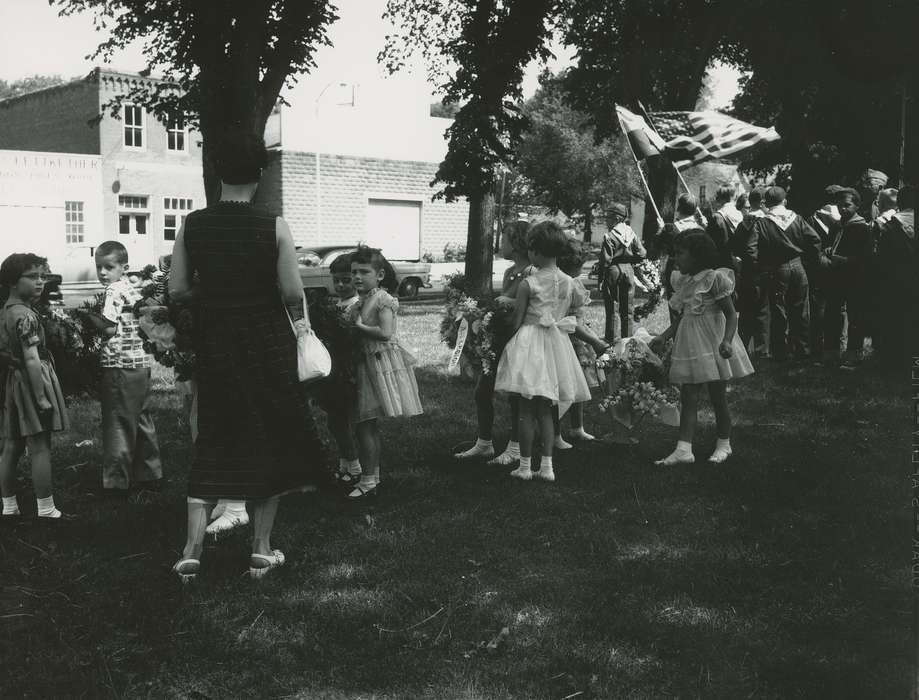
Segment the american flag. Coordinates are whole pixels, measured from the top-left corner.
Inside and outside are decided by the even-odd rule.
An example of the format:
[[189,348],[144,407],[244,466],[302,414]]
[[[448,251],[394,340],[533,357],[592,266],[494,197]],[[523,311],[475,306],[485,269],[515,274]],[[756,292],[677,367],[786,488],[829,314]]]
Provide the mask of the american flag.
[[670,111],[648,113],[652,126],[665,142],[667,155],[671,158],[676,168],[681,169],[710,160],[737,154],[758,144],[777,141],[780,137],[773,127],[766,129],[743,122],[714,111],[692,112]]

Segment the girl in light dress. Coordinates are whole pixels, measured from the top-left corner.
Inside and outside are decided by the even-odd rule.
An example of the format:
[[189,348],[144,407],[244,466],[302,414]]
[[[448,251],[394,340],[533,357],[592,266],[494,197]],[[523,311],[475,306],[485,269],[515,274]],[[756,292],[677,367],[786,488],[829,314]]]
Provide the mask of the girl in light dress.
[[0,266],[0,355],[3,361],[0,365],[0,378],[4,379],[0,389],[0,435],[2,446],[0,458],[0,491],[3,505],[2,518],[8,518],[20,516],[15,490],[16,467],[27,448],[31,463],[33,488],[36,499],[38,519],[62,519],[62,512],[56,508],[52,494],[51,433],[68,430],[69,423],[63,395],[46,343],[44,330],[38,315],[31,305],[41,298],[47,271],[47,260],[33,254],[11,254]]
[[583,304],[583,298],[576,297],[574,281],[557,267],[557,258],[565,252],[568,239],[557,224],[548,220],[536,225],[530,231],[528,244],[531,262],[538,268],[519,285],[513,323],[515,334],[503,351],[496,374],[496,391],[520,395],[519,435],[520,439],[520,465],[510,475],[525,480],[532,479],[531,460],[535,435],[534,420],[538,425],[544,452],[536,477],[548,481],[555,480],[552,457],[555,435],[552,406],[557,405],[561,417],[573,403],[590,400],[590,391],[573,347],[568,337],[576,328],[576,319],[568,313]]
[[737,334],[737,318],[732,299],[734,288],[734,273],[726,268],[712,269],[718,254],[714,242],[703,230],[690,230],[677,237],[675,245],[675,261],[677,269],[671,279],[674,291],[669,306],[678,315],[665,332],[651,341],[650,348],[660,355],[666,341],[675,337],[671,358],[670,381],[681,386],[681,409],[679,437],[675,451],[655,463],[664,466],[693,463],[692,441],[697,421],[698,396],[703,386],[707,386],[716,417],[717,443],[709,462],[722,464],[732,453],[730,441],[731,419],[726,396],[726,381],[753,374],[753,368],[745,349]]
[[357,390],[357,403],[355,431],[362,470],[361,479],[346,497],[353,501],[376,495],[380,477],[381,438],[377,421],[378,417],[413,416],[423,413],[413,368],[416,360],[395,339],[398,302],[391,294],[395,292],[396,282],[392,267],[378,249],[361,246],[351,256],[351,270],[355,288],[360,296],[360,301],[350,308],[350,313],[360,336],[360,350],[356,368]]

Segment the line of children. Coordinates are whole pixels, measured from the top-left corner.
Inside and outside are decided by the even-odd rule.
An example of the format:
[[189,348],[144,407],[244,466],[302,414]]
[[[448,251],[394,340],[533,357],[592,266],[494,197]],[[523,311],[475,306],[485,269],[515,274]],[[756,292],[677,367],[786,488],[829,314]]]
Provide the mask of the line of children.
[[43,292],[47,267],[47,260],[34,254],[22,253],[8,256],[0,266],[0,299],[4,300],[0,314],[0,351],[6,359],[5,378],[0,387],[2,418],[0,422],[0,437],[4,438],[0,459],[0,490],[3,519],[21,515],[15,491],[15,470],[26,449],[31,462],[32,483],[39,519],[62,519],[62,512],[56,507],[52,493],[51,433],[69,429],[69,421],[62,391],[46,343],[44,330],[39,317],[33,308]]

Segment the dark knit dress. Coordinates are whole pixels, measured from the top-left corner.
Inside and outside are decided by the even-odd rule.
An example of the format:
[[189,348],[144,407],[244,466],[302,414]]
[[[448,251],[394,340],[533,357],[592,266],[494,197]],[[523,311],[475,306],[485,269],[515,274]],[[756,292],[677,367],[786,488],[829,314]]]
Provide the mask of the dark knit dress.
[[278,289],[275,217],[246,203],[221,202],[187,216],[184,235],[191,273],[197,274],[195,331],[196,375],[198,386],[198,434],[193,465],[189,477],[188,496],[206,499],[258,500],[324,481],[327,455],[297,376],[296,341]]

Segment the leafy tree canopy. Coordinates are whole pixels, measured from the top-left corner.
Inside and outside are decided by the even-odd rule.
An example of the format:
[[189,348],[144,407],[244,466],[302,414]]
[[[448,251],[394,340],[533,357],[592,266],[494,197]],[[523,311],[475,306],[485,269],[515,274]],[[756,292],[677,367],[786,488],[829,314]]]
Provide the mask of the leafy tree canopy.
[[0,100],[16,97],[47,88],[63,84],[70,81],[58,75],[39,75],[34,75],[10,82],[0,80]]
[[107,37],[92,56],[108,60],[117,51],[138,40],[142,44],[147,67],[143,75],[160,74],[165,80],[138,85],[131,93],[117,98],[110,106],[116,116],[122,100],[141,102],[162,121],[179,112],[198,125],[204,138],[206,182],[208,171],[208,144],[221,128],[231,125],[261,136],[283,86],[315,67],[314,54],[319,45],[328,45],[327,28],[337,19],[336,8],[329,0],[132,0],[48,0],[65,15],[91,11],[97,30]]

